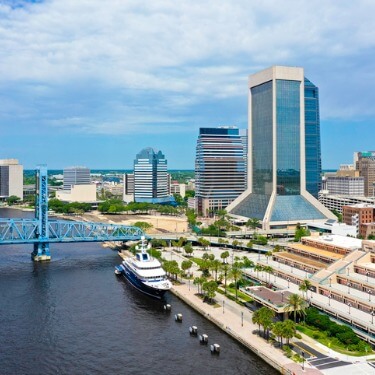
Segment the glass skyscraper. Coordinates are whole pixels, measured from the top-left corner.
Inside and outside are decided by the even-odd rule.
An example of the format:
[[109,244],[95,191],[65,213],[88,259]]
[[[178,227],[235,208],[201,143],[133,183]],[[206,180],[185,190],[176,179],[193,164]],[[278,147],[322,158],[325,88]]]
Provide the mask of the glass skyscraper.
[[244,157],[244,141],[245,133],[241,135],[238,128],[230,126],[231,127],[203,128],[199,128],[199,136],[197,141],[195,169],[196,209],[199,214],[206,216],[213,214],[220,209],[224,209],[245,190],[245,179],[246,175],[245,170],[246,159]]
[[136,159],[134,161],[134,202],[163,203],[171,203],[172,199],[169,194],[169,176],[167,172],[167,161],[164,155],[161,151],[155,151],[151,148],[146,148],[136,155]]
[[264,228],[277,227],[299,222],[305,222],[311,220],[323,220],[334,217],[329,211],[314,198],[318,194],[321,164],[320,159],[319,112],[318,99],[318,89],[309,81],[304,78],[303,68],[285,67],[275,66],[250,76],[249,85],[249,126],[248,189],[227,208],[232,215],[247,218],[258,218],[262,223]]

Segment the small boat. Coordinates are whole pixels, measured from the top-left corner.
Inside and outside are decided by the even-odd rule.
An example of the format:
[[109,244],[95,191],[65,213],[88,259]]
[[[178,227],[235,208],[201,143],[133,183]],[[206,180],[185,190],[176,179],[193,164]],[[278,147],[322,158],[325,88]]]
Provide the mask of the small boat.
[[156,259],[150,256],[147,251],[150,247],[147,243],[144,236],[142,236],[140,246],[135,247],[138,252],[134,256],[124,259],[122,263],[115,267],[115,275],[123,275],[130,283],[130,284],[143,293],[156,298],[160,299],[164,296],[165,292],[171,289],[172,285],[168,279],[166,273],[163,269],[160,262]]

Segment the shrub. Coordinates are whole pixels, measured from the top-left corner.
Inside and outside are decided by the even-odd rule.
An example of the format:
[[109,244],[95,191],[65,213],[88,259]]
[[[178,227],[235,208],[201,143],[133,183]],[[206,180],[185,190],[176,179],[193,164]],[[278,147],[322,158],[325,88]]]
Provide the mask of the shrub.
[[294,336],[298,339],[302,339],[302,335],[298,333],[297,332]]

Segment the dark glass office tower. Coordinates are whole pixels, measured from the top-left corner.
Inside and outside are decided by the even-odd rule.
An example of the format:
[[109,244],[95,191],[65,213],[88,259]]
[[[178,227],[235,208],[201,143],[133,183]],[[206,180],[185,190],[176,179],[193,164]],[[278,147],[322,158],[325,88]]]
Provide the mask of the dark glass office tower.
[[[250,76],[249,83],[249,133],[248,176],[248,189],[227,208],[232,215],[244,218],[257,218],[262,222],[263,228],[281,227],[298,222],[302,223],[313,220],[324,220],[334,216],[312,196],[317,194],[319,184],[320,166],[320,146],[318,92],[316,87],[309,81],[304,79],[304,73],[302,68],[276,66]],[[314,194],[309,193],[309,188]]]
[[305,91],[305,139],[306,161],[306,190],[317,199],[318,197],[318,193],[321,187],[321,153],[320,130],[319,103],[319,92],[316,86],[306,78],[304,79]]

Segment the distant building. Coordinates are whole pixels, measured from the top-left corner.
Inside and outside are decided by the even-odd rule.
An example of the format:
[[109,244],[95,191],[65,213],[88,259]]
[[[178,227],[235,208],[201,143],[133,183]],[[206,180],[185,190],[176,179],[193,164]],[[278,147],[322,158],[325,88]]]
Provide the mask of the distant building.
[[356,168],[359,172],[359,175],[364,178],[364,193],[366,197],[372,196],[373,198],[375,195],[375,151],[368,152],[356,152],[354,155],[354,161]]
[[63,189],[66,190],[70,190],[72,186],[77,185],[88,185],[91,183],[90,170],[90,169],[86,167],[76,166],[74,167],[69,167],[64,169],[63,172]]
[[186,184],[182,183],[180,183],[177,181],[171,181],[170,188],[171,195],[172,194],[178,194],[183,198],[185,197],[186,189]]
[[200,128],[196,149],[195,174],[195,191],[196,209],[198,214],[206,216],[213,214],[216,210],[224,209],[245,190],[245,164],[243,140],[239,133],[239,128],[232,127]]
[[134,201],[134,173],[128,173],[123,175],[123,201],[125,202],[129,202]]
[[0,162],[0,199],[6,199],[12,196],[16,196],[22,200],[23,200],[23,166],[19,163],[17,159],[2,159]]
[[370,197],[358,196],[353,196],[339,195],[329,194],[327,190],[323,190],[325,191],[320,191],[319,196],[319,200],[325,207],[331,211],[335,210],[340,213],[342,213],[342,207],[346,205],[350,205],[362,203],[363,204],[375,204],[374,198]]
[[247,188],[247,184],[248,164],[248,130],[246,129],[240,129],[239,131],[242,142],[243,148],[244,167],[245,169],[245,191]]
[[96,202],[96,184],[91,184],[90,168],[79,166],[69,167],[63,170],[63,190],[56,190],[56,198],[63,201],[68,202],[86,202],[91,203]]
[[357,234],[361,235],[364,238],[366,238],[368,230],[368,224],[374,224],[374,220],[375,204],[355,204],[357,205],[343,206],[342,209],[343,222],[349,225],[355,225],[358,229]]
[[145,148],[137,155],[134,161],[134,202],[140,202],[157,203],[161,204],[174,202],[169,193],[170,190],[169,183],[170,178],[167,172],[167,160],[161,151],[156,151],[151,148]]
[[248,175],[248,189],[229,206],[228,210],[231,215],[240,219],[256,218],[260,221],[264,230],[283,227],[293,224],[319,220],[324,221],[328,218],[336,218],[333,214],[317,201],[318,193],[320,189],[321,162],[320,155],[320,128],[318,88],[305,78],[303,68],[275,66],[250,76],[249,83],[250,96],[249,101],[249,126]]
[[322,177],[322,188],[329,194],[351,196],[364,196],[364,177],[359,177],[330,175],[326,175]]
[[56,198],[65,202],[74,202],[89,203],[93,203],[97,201],[96,186],[95,184],[87,184],[83,185],[72,185],[70,190],[56,190]]

